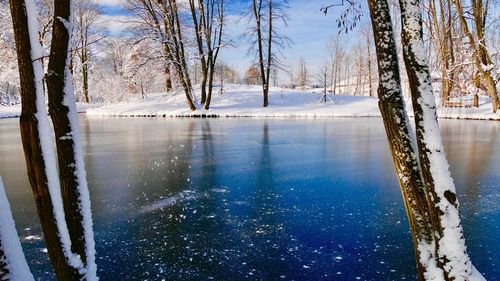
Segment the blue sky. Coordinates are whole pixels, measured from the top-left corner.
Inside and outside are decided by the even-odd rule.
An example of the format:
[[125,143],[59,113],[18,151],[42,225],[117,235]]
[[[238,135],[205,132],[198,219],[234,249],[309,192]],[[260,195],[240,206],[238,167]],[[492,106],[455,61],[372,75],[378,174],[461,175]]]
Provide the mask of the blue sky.
[[[339,17],[342,7],[332,7],[326,16],[319,9],[328,4],[340,3],[342,0],[289,0],[289,9],[287,10],[289,18],[288,26],[279,26],[280,32],[291,39],[294,44],[283,50],[284,58],[283,63],[291,68],[293,71],[300,57],[304,57],[309,66],[311,72],[328,57],[327,52],[327,44],[333,36],[338,35],[338,30],[336,20]],[[253,58],[247,56],[248,43],[240,36],[247,27],[248,21],[244,16],[245,10],[251,4],[250,0],[228,0],[231,2],[227,5],[228,20],[225,31],[226,37],[232,41],[232,47],[227,47],[221,51],[221,59],[238,69],[241,74],[251,65]],[[126,15],[121,7],[123,0],[97,0],[103,7],[105,14],[109,16],[121,17]],[[348,46],[357,40],[356,32],[340,35],[345,46]],[[360,25],[365,24],[369,19],[365,1],[360,1],[363,3],[362,10],[363,14]]]
[[[342,7],[334,7],[330,9],[328,14],[324,15],[320,8],[330,3],[335,3],[331,0],[290,0],[289,5],[288,14],[289,18],[288,25],[279,27],[280,32],[288,37],[292,40],[293,44],[282,51],[286,59],[284,63],[293,69],[296,66],[300,57],[304,57],[310,68],[313,69],[323,62],[328,57],[327,50],[327,45],[333,36],[337,36],[338,30],[336,20],[339,16]],[[248,19],[244,19],[238,23],[228,22],[227,33],[232,38],[236,38],[237,41],[236,48],[229,48],[224,50],[223,59],[230,63],[234,62],[242,66],[238,69],[245,69],[251,64],[251,58],[246,57],[248,46],[244,40],[238,40],[237,36],[243,31]],[[340,35],[346,46],[357,40],[354,32],[346,35],[343,33]],[[368,13],[366,8],[366,15],[362,17],[362,21],[368,21]],[[242,4],[245,6],[249,4]]]

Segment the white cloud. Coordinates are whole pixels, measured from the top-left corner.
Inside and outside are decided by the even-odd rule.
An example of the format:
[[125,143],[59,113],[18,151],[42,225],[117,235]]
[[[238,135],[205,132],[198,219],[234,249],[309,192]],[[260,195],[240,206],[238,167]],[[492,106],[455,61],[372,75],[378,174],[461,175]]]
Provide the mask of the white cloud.
[[126,0],[95,0],[96,3],[100,5],[107,6],[124,6],[122,5],[126,4]]
[[132,16],[120,15],[114,16],[102,15],[99,19],[98,23],[99,27],[106,29],[111,33],[114,34],[118,34],[124,31],[128,28],[132,27],[137,24],[137,20]]

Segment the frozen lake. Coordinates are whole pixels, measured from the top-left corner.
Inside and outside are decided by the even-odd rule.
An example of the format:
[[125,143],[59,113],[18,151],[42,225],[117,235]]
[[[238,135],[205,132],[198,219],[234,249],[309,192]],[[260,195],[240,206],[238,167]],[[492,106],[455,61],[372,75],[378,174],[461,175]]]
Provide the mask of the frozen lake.
[[[381,118],[334,119],[132,119],[81,117],[82,139],[91,194],[96,240],[98,269],[101,280],[405,280],[415,280],[413,249],[401,196],[394,173]],[[500,250],[500,122],[440,120],[447,154],[458,191],[468,248],[474,264],[488,280],[497,280],[500,276],[499,256]],[[0,172],[5,184],[28,261],[36,277],[46,281],[53,279],[26,173],[17,119],[0,119]]]

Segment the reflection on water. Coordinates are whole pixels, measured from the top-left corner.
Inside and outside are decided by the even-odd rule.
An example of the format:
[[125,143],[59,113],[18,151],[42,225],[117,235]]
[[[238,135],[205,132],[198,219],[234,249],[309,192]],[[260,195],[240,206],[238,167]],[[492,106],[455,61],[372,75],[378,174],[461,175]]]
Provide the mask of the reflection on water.
[[[394,280],[415,278],[412,245],[401,197],[394,174],[381,119],[320,119],[316,120],[234,119],[138,119],[82,118],[82,138],[92,198],[100,280],[208,280]],[[459,194],[469,250],[476,267],[492,280],[500,275],[497,260],[500,249],[496,240],[499,234],[499,209],[500,123],[442,120],[444,142]],[[16,120],[0,120],[0,171],[5,183],[25,250],[34,273],[44,281],[53,278],[44,248],[26,175]]]

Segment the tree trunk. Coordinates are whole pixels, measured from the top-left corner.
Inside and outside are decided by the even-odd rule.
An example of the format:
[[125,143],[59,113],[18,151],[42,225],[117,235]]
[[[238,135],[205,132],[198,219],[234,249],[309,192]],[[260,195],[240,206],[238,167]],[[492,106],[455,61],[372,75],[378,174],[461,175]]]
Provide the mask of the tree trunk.
[[[262,41],[263,41],[261,26],[261,22],[262,16],[261,14],[262,0],[253,0],[253,11],[256,21],[257,41],[260,73],[263,90],[263,107],[268,107],[268,83],[265,72],[264,58]],[[260,3],[257,8],[257,1]]]
[[172,89],[173,88],[171,75],[171,70],[170,66],[171,62],[171,52],[170,47],[167,41],[168,27],[165,20],[163,22],[164,30],[165,28],[164,32],[161,32],[160,22],[159,22],[158,18],[152,9],[147,9],[151,12],[150,13],[153,18],[154,24],[159,33],[162,34],[163,46],[163,52],[165,63],[164,69],[165,77],[165,87],[166,93],[169,93]]
[[192,91],[192,87],[188,72],[185,55],[184,46],[178,12],[176,0],[162,0],[165,17],[164,22],[170,43],[169,49],[171,53],[169,56],[174,62],[174,66],[184,91],[187,103],[191,111],[197,110],[193,100]]
[[[31,55],[32,51],[30,40],[36,40],[29,37],[28,19],[25,0],[10,0],[13,23],[20,76],[20,86],[22,102],[22,109],[20,120],[21,137],[27,166],[27,172],[35,199],[37,209],[50,259],[55,273],[58,280],[78,280],[82,278],[77,269],[71,266],[66,257],[59,238],[60,237],[48,185],[48,180],[46,172],[45,157],[50,157],[43,154],[41,144],[39,118],[46,118],[44,111],[39,112],[40,106],[45,107],[43,97],[34,93],[42,94],[42,78],[40,74],[35,75],[35,72],[42,72],[43,68],[39,61],[34,61]],[[35,9],[34,2],[30,3],[31,9]],[[36,20],[36,15],[30,15],[35,17],[29,20]]]
[[368,75],[368,85],[369,95],[371,98],[373,92],[372,79],[372,70],[371,45],[370,37],[371,36],[367,35],[367,53],[368,57],[367,61]]
[[165,87],[166,93],[169,93],[172,89],[172,84],[170,68],[168,64],[168,62],[166,66],[165,67],[165,71],[164,69],[165,75]]
[[89,197],[83,160],[79,138],[79,127],[72,86],[72,78],[67,64],[70,54],[70,32],[67,28],[71,23],[71,0],[56,0],[54,6],[54,18],[51,50],[48,67],[48,73],[46,77],[48,88],[49,110],[55,134],[60,182],[65,218],[71,242],[71,252],[77,254],[81,259],[85,270],[81,272],[83,280],[93,279],[96,273],[94,257],[94,243],[92,229],[92,222]]
[[84,98],[84,102],[87,103],[91,102],[90,101],[89,96],[88,75],[88,70],[86,49],[85,46],[82,50],[82,90]]
[[335,65],[331,66],[334,68],[333,73],[333,85],[332,83],[333,92],[334,96],[336,94],[337,84],[337,79],[338,73],[337,68],[338,68],[337,66],[338,62],[336,57],[335,62],[336,62]]
[[263,107],[267,107],[269,103],[269,97],[268,99],[270,84],[270,72],[272,64],[272,54],[273,32],[273,4],[272,0],[269,0],[268,26],[267,55],[266,76],[265,90],[264,88]]
[[[207,97],[207,90],[206,88],[208,75],[207,70],[207,61],[205,57],[205,54],[203,46],[203,40],[202,33],[206,33],[205,20],[204,9],[204,5],[203,0],[198,0],[198,9],[200,14],[200,18],[198,22],[194,0],[189,0],[190,8],[193,22],[195,31],[195,35],[197,44],[199,58],[201,63],[202,72],[201,87],[200,92],[201,90],[201,104],[205,104]],[[203,30],[199,29],[203,26]],[[207,41],[207,46],[209,43]]]
[[413,238],[417,267],[418,279],[423,281],[427,266],[421,261],[421,255],[428,254],[422,252],[422,245],[432,245],[432,228],[428,217],[426,213],[428,208],[418,162],[412,140],[409,121],[405,108],[404,99],[402,95],[396,47],[394,41],[389,6],[386,0],[368,0],[371,17],[376,49],[379,72],[379,86],[378,91],[379,105],[392,154],[393,161],[401,190]]
[[[207,56],[206,63],[207,71],[206,80],[208,80],[208,92],[206,100],[204,103],[204,109],[209,110],[213,91],[213,82],[215,74],[218,55],[221,48],[224,17],[224,0],[210,1],[206,8],[202,5],[203,1],[199,0],[200,12],[202,19],[202,28],[204,32],[207,49]],[[215,19],[215,13],[217,13],[217,17],[218,27],[214,30],[213,25]]]
[[208,83],[208,95],[206,101],[204,105],[204,107],[207,111],[210,107],[211,100],[212,96],[213,88],[213,83],[215,71],[212,70],[215,69],[215,66],[212,62],[210,67],[211,71],[209,72]]
[[402,27],[402,34],[403,52],[410,88],[415,119],[416,137],[419,154],[420,166],[429,205],[429,215],[434,231],[435,246],[437,267],[443,269],[444,280],[474,280],[475,270],[466,251],[465,241],[459,215],[457,198],[453,181],[450,174],[440,134],[429,69],[426,58],[422,51],[424,47],[420,0],[400,0]]
[[82,260],[86,260],[85,245],[83,234],[82,216],[79,210],[80,208],[78,200],[79,196],[78,189],[78,178],[74,175],[77,174],[73,149],[74,145],[70,121],[68,117],[69,109],[65,102],[65,91],[66,79],[71,79],[66,71],[67,53],[70,35],[63,21],[64,20],[69,21],[70,15],[70,5],[71,1],[67,0],[55,1],[55,17],[53,29],[53,35],[48,69],[48,73],[46,77],[48,87],[49,107],[49,112],[54,126],[54,130],[56,137],[56,142],[62,194],[63,194],[64,206],[68,228],[72,242],[72,250],[81,256]]
[[338,91],[339,95],[341,92],[341,70],[342,60],[339,60],[337,63],[337,69],[336,73],[337,81],[336,85],[337,83],[336,89],[337,87]]
[[[85,103],[89,103],[89,97],[88,76],[88,48],[87,43],[88,37],[84,30],[83,26],[80,26],[81,32],[80,30],[81,50],[80,57],[82,65],[82,92],[84,100]],[[83,19],[81,19],[81,25],[83,25]],[[72,66],[70,66],[71,70]]]

